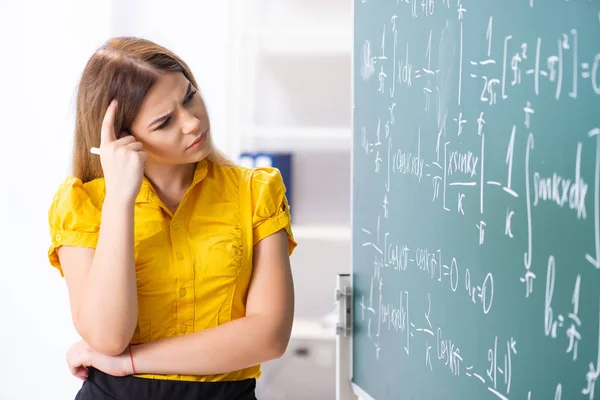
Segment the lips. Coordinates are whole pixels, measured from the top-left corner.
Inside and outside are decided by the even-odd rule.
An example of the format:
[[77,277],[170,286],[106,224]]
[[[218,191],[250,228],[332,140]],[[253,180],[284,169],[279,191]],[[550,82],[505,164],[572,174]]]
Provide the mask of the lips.
[[203,131],[200,135],[193,143],[188,146],[189,149],[201,141],[206,137],[207,131]]

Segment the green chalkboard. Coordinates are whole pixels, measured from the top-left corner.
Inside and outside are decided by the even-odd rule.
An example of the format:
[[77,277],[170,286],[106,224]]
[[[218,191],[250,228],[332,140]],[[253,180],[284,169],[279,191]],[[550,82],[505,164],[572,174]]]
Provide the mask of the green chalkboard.
[[600,310],[600,184],[600,0],[354,0],[353,114],[353,326],[352,379],[355,389],[377,399],[504,399],[519,400],[600,398],[599,370]]

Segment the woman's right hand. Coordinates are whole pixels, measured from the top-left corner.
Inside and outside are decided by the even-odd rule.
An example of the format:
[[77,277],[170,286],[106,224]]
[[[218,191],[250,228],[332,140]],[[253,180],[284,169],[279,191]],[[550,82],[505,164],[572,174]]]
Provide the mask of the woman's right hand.
[[101,132],[100,155],[105,181],[106,191],[106,195],[126,201],[133,201],[139,192],[143,178],[143,173],[147,155],[143,150],[142,144],[136,140],[133,136],[128,134],[117,139],[114,129],[114,119],[117,106],[116,100],[113,100],[107,109],[103,122]]

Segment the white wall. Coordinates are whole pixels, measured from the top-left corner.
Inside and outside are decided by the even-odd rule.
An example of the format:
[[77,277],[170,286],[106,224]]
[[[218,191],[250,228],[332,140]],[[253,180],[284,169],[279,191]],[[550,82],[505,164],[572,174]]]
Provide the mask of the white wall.
[[185,59],[193,69],[211,111],[217,144],[226,150],[226,138],[222,135],[225,118],[225,66],[227,22],[227,1],[144,1],[138,0],[113,2],[72,0],[0,0],[0,129],[2,141],[0,145],[0,207],[2,211],[0,241],[0,400],[72,399],[81,383],[69,374],[64,357],[66,350],[79,338],[72,327],[66,287],[58,272],[48,265],[46,253],[48,244],[47,211],[53,194],[59,183],[69,172],[73,125],[74,95],[79,75],[92,52],[112,35],[143,35],[171,48]]
[[108,34],[108,5],[103,2],[83,2],[79,0],[55,0],[51,2],[14,0],[2,4],[0,18],[1,69],[0,74],[0,114],[2,143],[0,147],[0,208],[2,212],[0,240],[1,267],[0,284],[0,399],[71,399],[80,383],[69,375],[64,356],[66,349],[78,338],[71,325],[66,288],[61,278],[48,264],[46,254],[48,242],[47,209],[56,186],[68,171],[72,138],[72,100],[78,76],[91,52]]

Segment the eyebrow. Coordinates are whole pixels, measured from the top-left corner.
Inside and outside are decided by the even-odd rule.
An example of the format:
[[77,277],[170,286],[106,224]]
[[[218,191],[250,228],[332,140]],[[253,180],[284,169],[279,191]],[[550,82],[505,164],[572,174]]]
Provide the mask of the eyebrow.
[[[150,128],[154,125],[160,122],[164,121],[171,116],[172,112],[172,111],[158,118],[151,122],[148,126],[148,128]],[[184,99],[185,100],[192,90],[192,86],[191,81],[188,85],[188,86]]]

